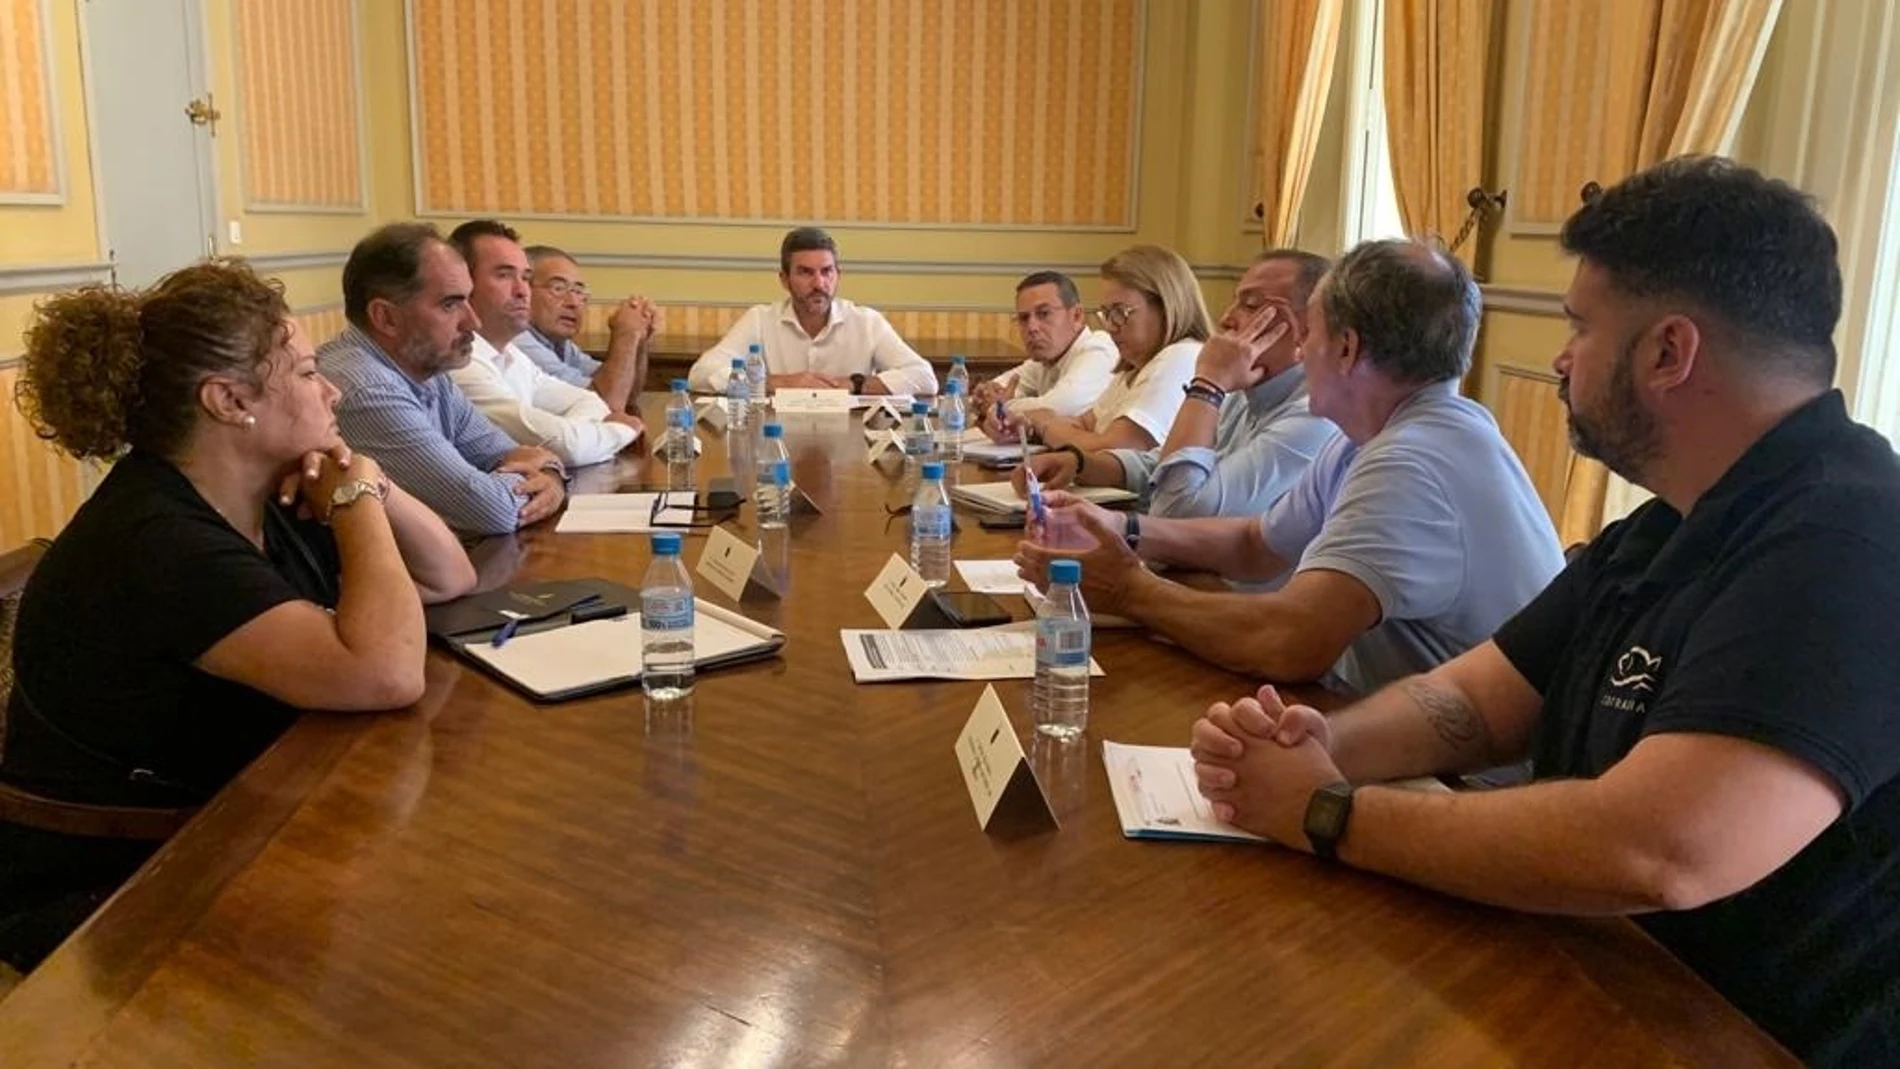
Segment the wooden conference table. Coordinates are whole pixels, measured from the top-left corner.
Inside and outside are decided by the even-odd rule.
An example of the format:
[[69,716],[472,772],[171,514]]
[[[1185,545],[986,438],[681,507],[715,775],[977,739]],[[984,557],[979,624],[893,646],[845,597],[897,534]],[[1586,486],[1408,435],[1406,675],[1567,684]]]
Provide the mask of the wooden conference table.
[[[537,708],[438,650],[430,654],[427,697],[393,716],[307,716],[215,800],[78,933],[0,1005],[0,1065],[114,1066],[1441,1065],[1779,1065],[1792,1059],[1629,923],[1531,918],[1466,904],[1276,849],[1130,842],[1122,838],[1100,764],[1100,740],[1180,745],[1207,703],[1246,692],[1248,683],[1129,632],[1097,634],[1098,680],[1086,744],[1063,747],[1027,739],[1026,682],[998,684],[1063,822],[1059,832],[1004,841],[979,832],[951,748],[982,683],[853,684],[836,632],[879,623],[860,593],[906,534],[882,507],[901,498],[899,483],[867,465],[857,416],[788,417],[797,479],[827,510],[796,533],[790,596],[741,606],[790,636],[780,659],[702,675],[690,716],[651,717],[637,691]],[[557,535],[550,526],[477,547],[485,579],[610,576],[636,585],[649,557],[644,537]],[[649,477],[642,455],[583,474],[582,489],[637,484]],[[1006,557],[1014,540],[963,521],[958,556]],[[708,431],[707,467],[723,468],[723,440]]]

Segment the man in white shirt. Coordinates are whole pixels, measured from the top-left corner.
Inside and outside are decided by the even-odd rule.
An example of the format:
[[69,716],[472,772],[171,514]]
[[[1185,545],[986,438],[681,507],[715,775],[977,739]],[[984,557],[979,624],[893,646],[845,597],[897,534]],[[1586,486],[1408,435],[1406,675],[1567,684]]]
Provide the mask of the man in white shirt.
[[531,267],[514,230],[493,220],[475,220],[458,227],[449,237],[467,262],[474,282],[469,302],[479,321],[469,364],[451,373],[454,382],[487,417],[517,442],[545,447],[572,468],[607,460],[636,440],[644,428],[638,416],[610,411],[606,402],[593,391],[567,384],[541,371],[513,342],[529,325]]
[[725,391],[733,360],[746,358],[749,346],[759,343],[768,369],[768,388],[816,388],[849,389],[856,393],[930,395],[937,391],[936,375],[930,364],[904,341],[879,311],[835,297],[841,272],[834,240],[821,229],[805,227],[789,232],[782,243],[780,280],[789,296],[775,304],[753,306],[716,345],[701,356],[688,372],[689,383],[695,391],[719,393]]
[[978,387],[971,396],[981,427],[995,440],[1011,440],[1015,434],[1008,417],[1038,408],[1066,417],[1077,417],[1090,408],[1109,386],[1120,358],[1112,338],[1103,332],[1088,329],[1077,288],[1071,278],[1057,271],[1038,271],[1027,276],[1017,285],[1015,320],[1029,360]]
[[575,339],[584,326],[589,292],[583,271],[572,256],[553,246],[537,245],[526,248],[531,270],[530,323],[513,344],[541,370],[570,385],[589,388],[601,395],[611,410],[637,413],[638,391],[645,380],[652,340],[661,324],[659,308],[639,295],[628,296],[609,317],[609,342],[605,360],[597,360],[582,350]]

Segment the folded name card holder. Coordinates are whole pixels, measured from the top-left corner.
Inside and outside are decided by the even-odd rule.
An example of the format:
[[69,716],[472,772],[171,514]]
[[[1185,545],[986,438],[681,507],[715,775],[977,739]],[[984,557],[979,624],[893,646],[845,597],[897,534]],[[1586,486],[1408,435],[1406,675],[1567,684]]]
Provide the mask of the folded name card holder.
[[979,824],[985,833],[1003,839],[1014,839],[1059,829],[1059,822],[1015,732],[1014,728],[993,685],[988,685],[955,743],[955,754]]

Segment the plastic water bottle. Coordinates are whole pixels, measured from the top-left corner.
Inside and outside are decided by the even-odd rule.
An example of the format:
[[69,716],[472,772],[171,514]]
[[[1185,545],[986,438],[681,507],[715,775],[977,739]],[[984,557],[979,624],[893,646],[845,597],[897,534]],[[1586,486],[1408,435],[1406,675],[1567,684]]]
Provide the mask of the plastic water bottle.
[[759,343],[751,343],[745,361],[745,369],[751,404],[757,407],[766,404],[768,392],[767,385],[768,369]]
[[915,399],[911,405],[911,418],[907,421],[904,437],[904,447],[907,463],[913,466],[921,464],[930,459],[935,452],[936,442],[929,416],[929,402]]
[[[773,421],[762,424],[760,440],[756,449],[756,465],[755,496],[761,523],[765,523],[769,511],[777,510],[782,514],[788,502],[784,500],[789,492],[789,453],[784,445],[782,424]],[[783,464],[788,474],[785,486],[775,488],[776,469]],[[781,514],[780,527],[785,522]]]
[[786,528],[789,523],[789,500],[791,481],[790,460],[780,459],[773,462],[768,469],[760,472],[755,495],[759,524],[762,532]]
[[728,418],[729,416],[728,434],[745,430],[749,406],[750,389],[745,357],[736,357],[731,360],[730,371],[726,391]]
[[1050,564],[1050,585],[1046,599],[1037,610],[1035,674],[1031,692],[1032,717],[1037,732],[1059,739],[1069,739],[1080,735],[1086,729],[1089,707],[1091,628],[1090,618],[1078,586],[1081,576],[1080,561],[1058,559]]
[[652,535],[653,559],[642,582],[640,597],[642,656],[642,689],[649,699],[671,702],[685,697],[693,690],[695,602],[691,578],[680,558],[681,536],[676,532],[663,532]]
[[952,355],[952,362],[950,370],[947,376],[947,386],[960,386],[965,396],[969,395],[971,383],[971,379],[965,355]]
[[947,477],[954,479],[957,468],[963,461],[963,435],[967,424],[966,383],[957,381],[953,376],[948,383],[939,405],[939,455],[945,466]]
[[668,488],[672,490],[691,490],[695,484],[695,459],[694,443],[696,420],[695,408],[685,379],[674,379],[671,383],[672,395],[666,410],[666,437],[663,444],[668,474]]
[[951,507],[943,485],[943,465],[935,460],[922,463],[920,479],[910,512],[911,537],[910,563],[931,588],[942,587],[948,580],[952,565],[951,550],[952,524]]

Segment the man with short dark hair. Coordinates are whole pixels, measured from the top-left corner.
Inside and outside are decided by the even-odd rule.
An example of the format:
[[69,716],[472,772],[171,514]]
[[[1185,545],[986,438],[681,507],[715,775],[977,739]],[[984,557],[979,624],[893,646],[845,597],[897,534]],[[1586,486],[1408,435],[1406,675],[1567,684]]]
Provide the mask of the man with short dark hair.
[[1016,434],[1010,419],[1023,412],[1041,409],[1066,417],[1077,417],[1092,407],[1109,385],[1121,358],[1112,338],[1103,332],[1089,329],[1075,282],[1059,271],[1037,271],[1023,278],[1016,287],[1015,322],[1028,358],[1022,364],[976,387],[970,400],[979,425],[995,440],[1012,440]]
[[[1576,447],[1657,497],[1602,533],[1533,601],[1469,653],[1330,717],[1280,703],[1272,692],[1213,707],[1192,732],[1200,786],[1220,817],[1288,846],[1460,896],[1532,912],[1627,915],[1811,1065],[1900,1065],[1900,661],[1886,644],[1900,619],[1900,465],[1887,441],[1851,420],[1833,381],[1842,288],[1834,234],[1805,195],[1726,160],[1691,158],[1667,162],[1611,188],[1568,220],[1561,242],[1579,261],[1564,304],[1572,335],[1555,361]],[[1370,785],[1386,780],[1484,767],[1530,756],[1536,782],[1517,788],[1429,797]]]
[[1062,488],[1071,484],[1120,486],[1144,496],[1149,513],[1159,517],[1259,516],[1300,479],[1322,446],[1337,434],[1337,427],[1309,410],[1306,376],[1300,356],[1308,300],[1330,264],[1325,258],[1295,249],[1271,249],[1260,253],[1242,276],[1215,333],[1200,349],[1189,391],[1164,441],[1155,448],[1084,451],[1070,446],[1030,457],[1015,479],[1021,485],[1032,470],[1047,488]]
[[904,341],[879,311],[835,297],[840,275],[835,241],[823,230],[803,226],[788,233],[782,243],[780,281],[789,296],[775,304],[754,306],[741,316],[725,336],[694,363],[688,375],[693,390],[724,393],[734,359],[746,358],[750,345],[760,345],[767,369],[767,387],[851,389],[855,393],[928,395],[936,393],[936,376],[929,363]]
[[377,229],[357,244],[343,270],[345,314],[350,326],[318,351],[320,371],[342,392],[335,413],[340,431],[352,447],[377,457],[389,475],[461,533],[502,534],[551,515],[564,499],[563,465],[548,449],[517,445],[483,416],[449,380],[447,374],[469,362],[476,320],[468,299],[473,285],[462,257],[431,225],[399,222]]
[[607,360],[594,360],[575,340],[584,326],[589,292],[584,273],[572,256],[550,245],[533,245],[524,250],[529,260],[531,293],[528,328],[513,340],[517,348],[545,373],[569,385],[592,389],[614,410],[637,414],[637,394],[646,377],[651,343],[661,324],[659,308],[638,295],[628,297],[610,314]]
[[530,264],[514,230],[494,220],[474,220],[458,226],[449,239],[465,257],[474,284],[469,300],[478,322],[469,363],[451,373],[455,383],[484,414],[518,442],[546,447],[569,466],[577,467],[605,461],[633,443],[645,428],[638,416],[610,407],[599,394],[566,383],[541,371],[514,343],[529,323]]
[[[1457,392],[1469,362],[1480,316],[1480,292],[1466,267],[1437,248],[1407,240],[1360,244],[1328,272],[1309,302],[1303,352],[1312,412],[1337,424],[1342,433],[1326,442],[1296,483],[1261,516],[1173,519],[1113,513],[1063,496],[1050,529],[1080,525],[1098,545],[1085,553],[1025,542],[1018,555],[1026,577],[1041,582],[1052,559],[1079,556],[1090,610],[1134,619],[1204,659],[1262,678],[1286,681],[1321,677],[1359,693],[1443,662],[1481,641],[1536,594],[1563,565],[1553,526],[1523,467],[1486,409]],[[1217,573],[1231,581],[1284,583],[1272,592],[1200,591],[1147,571],[1144,560]]]

